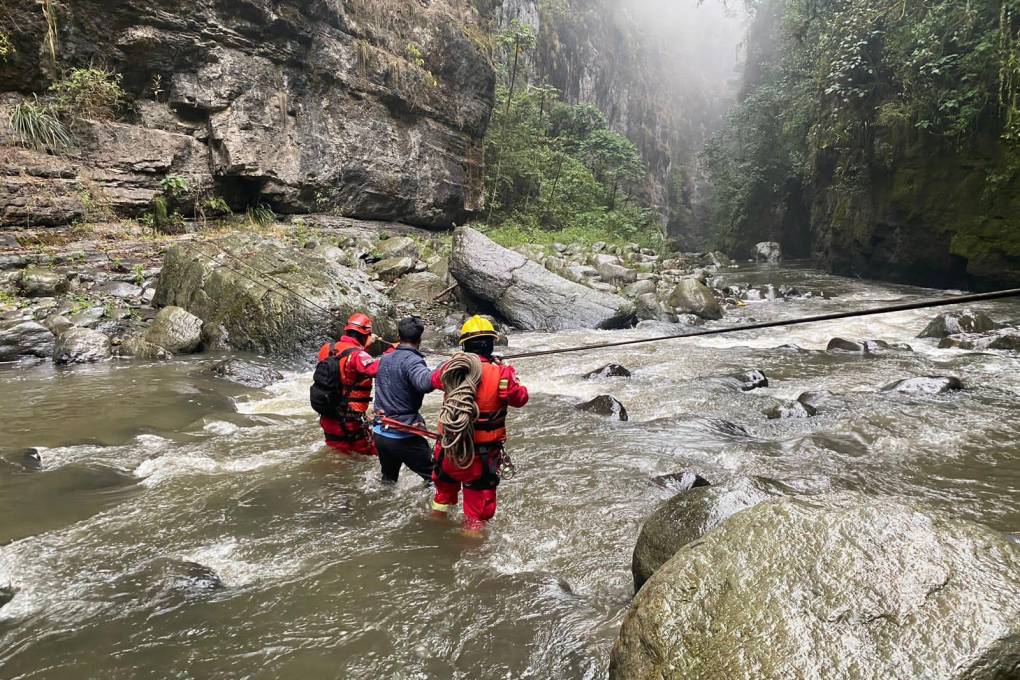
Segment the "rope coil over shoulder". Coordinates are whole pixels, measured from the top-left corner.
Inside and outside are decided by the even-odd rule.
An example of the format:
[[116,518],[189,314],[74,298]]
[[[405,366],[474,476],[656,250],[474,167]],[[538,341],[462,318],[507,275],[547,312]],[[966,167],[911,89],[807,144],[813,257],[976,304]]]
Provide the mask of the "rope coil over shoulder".
[[447,363],[442,376],[445,397],[439,416],[441,435],[440,444],[445,454],[459,469],[469,468],[475,459],[474,425],[479,416],[479,409],[476,398],[477,391],[482,377],[482,364],[477,355],[462,352],[457,354]]

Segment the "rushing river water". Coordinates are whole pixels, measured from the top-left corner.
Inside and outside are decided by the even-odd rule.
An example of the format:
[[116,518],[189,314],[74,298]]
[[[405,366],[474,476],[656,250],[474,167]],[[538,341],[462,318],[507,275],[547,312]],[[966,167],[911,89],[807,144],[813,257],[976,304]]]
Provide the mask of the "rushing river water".
[[[318,425],[307,407],[308,371],[290,372],[286,381],[264,391],[242,389],[203,374],[209,359],[146,365],[119,363],[73,368],[1,366],[0,584],[14,587],[14,599],[0,609],[0,678],[603,678],[612,644],[632,595],[631,552],[643,519],[671,492],[650,482],[654,476],[694,467],[710,479],[736,473],[767,475],[809,490],[834,488],[919,497],[1002,530],[1020,530],[1020,364],[1014,355],[937,350],[933,341],[914,339],[935,312],[927,310],[766,332],[684,340],[519,361],[517,366],[533,400],[511,416],[512,451],[520,473],[501,487],[499,511],[483,541],[461,535],[457,522],[428,518],[429,493],[407,472],[395,490],[380,485],[376,461],[344,459],[323,449]],[[795,285],[830,297],[752,304],[719,323],[788,317],[916,299],[933,291],[837,278],[804,268],[730,270],[727,280]],[[769,421],[761,413],[767,397],[793,398],[809,388],[854,394],[847,409],[809,419]],[[921,375],[956,375],[968,389],[947,396],[917,397],[874,393],[895,379]],[[513,349],[557,347],[658,334],[655,328],[612,333],[523,334],[512,337]],[[907,342],[917,351],[861,356],[820,352],[832,336]],[[601,393],[615,394],[631,412],[624,424],[576,412],[572,405]],[[709,378],[752,368],[765,371],[770,388],[744,394]],[[634,376],[586,383],[579,375],[612,361],[626,365]],[[979,307],[1000,321],[1020,322],[1020,305],[1006,301]],[[37,469],[20,451],[38,447],[43,462]],[[427,413],[434,416],[439,397],[428,398]],[[791,343],[806,350],[773,349]]]

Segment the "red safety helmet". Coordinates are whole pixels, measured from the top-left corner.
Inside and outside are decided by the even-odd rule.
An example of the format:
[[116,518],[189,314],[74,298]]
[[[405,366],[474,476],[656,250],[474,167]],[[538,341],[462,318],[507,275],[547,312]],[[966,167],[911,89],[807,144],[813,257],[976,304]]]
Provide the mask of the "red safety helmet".
[[363,313],[354,313],[348,320],[344,330],[347,331],[352,331],[363,334],[367,336],[372,334],[372,319]]

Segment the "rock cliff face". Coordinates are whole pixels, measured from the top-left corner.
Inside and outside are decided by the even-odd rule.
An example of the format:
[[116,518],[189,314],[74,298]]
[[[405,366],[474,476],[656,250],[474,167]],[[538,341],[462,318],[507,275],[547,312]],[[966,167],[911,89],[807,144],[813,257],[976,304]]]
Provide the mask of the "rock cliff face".
[[45,91],[65,68],[101,65],[123,75],[129,111],[118,123],[77,123],[78,148],[64,158],[3,146],[0,153],[0,226],[68,223],[99,204],[123,215],[145,211],[167,173],[186,177],[192,198],[214,192],[238,209],[263,201],[279,212],[331,211],[355,217],[397,220],[428,227],[446,227],[465,220],[481,203],[481,145],[493,101],[494,75],[475,8],[463,0],[181,0],[172,3],[159,0],[25,0],[0,7],[14,51],[0,67],[0,109],[8,109],[20,98]]
[[716,3],[699,3],[695,0],[556,0],[548,3],[535,0],[478,0],[481,10],[496,26],[505,26],[515,19],[537,28],[538,48],[533,60],[534,77],[558,88],[569,103],[592,103],[605,114],[611,127],[631,139],[638,147],[649,171],[644,198],[658,209],[670,232],[694,244],[704,240],[698,223],[696,197],[699,190],[697,155],[706,139],[719,125],[737,93],[733,80],[742,34],[740,13]]

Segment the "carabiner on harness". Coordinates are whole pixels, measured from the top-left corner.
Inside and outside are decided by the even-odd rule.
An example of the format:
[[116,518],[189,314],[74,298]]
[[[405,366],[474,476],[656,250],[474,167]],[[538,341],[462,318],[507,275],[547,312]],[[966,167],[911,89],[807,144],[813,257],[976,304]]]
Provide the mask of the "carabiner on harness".
[[497,468],[497,474],[501,480],[508,480],[513,479],[516,475],[516,468],[508,452],[504,449],[501,449],[500,457]]

